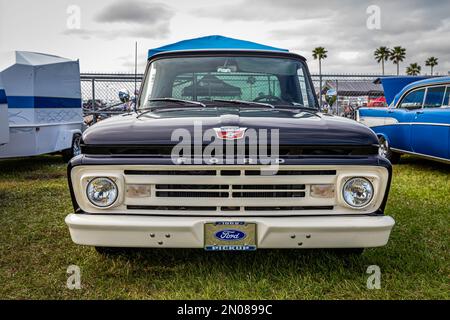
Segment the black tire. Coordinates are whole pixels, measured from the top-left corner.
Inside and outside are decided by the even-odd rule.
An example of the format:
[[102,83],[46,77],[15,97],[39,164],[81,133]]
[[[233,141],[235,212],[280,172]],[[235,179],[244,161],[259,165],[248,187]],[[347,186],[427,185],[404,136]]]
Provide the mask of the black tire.
[[379,155],[387,159],[393,164],[398,164],[400,160],[401,154],[394,152],[391,150],[388,142],[383,136],[379,137]]
[[75,134],[72,139],[72,144],[70,149],[63,150],[62,153],[63,159],[65,162],[69,162],[73,157],[78,155],[81,154],[80,141],[81,143],[81,135],[79,134]]

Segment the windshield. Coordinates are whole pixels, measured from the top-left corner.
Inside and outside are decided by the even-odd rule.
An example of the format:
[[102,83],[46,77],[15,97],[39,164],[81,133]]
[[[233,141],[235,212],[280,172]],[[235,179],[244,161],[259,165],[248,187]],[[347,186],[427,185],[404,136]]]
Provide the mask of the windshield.
[[244,101],[267,103],[276,107],[281,106],[316,108],[314,96],[310,81],[307,77],[306,65],[302,61],[287,58],[230,56],[212,56],[208,57],[185,57],[165,58],[151,62],[142,90],[142,94],[139,109],[146,109],[157,103],[161,103],[161,99],[166,99],[165,103],[174,103],[167,98],[202,102],[206,104],[210,102],[220,102],[214,100],[227,100],[220,103]]

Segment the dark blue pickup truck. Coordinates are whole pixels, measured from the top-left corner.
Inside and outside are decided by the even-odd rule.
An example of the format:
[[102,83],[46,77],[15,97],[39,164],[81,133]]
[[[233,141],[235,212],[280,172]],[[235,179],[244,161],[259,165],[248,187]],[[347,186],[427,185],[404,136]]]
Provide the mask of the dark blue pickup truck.
[[102,121],[85,131],[81,141],[82,155],[72,159],[68,171],[74,210],[66,219],[73,241],[79,244],[96,246],[100,250],[105,247],[136,247],[203,248],[207,250],[254,250],[258,248],[361,248],[382,246],[387,243],[395,220],[384,214],[392,174],[390,162],[378,155],[378,139],[372,130],[354,121],[321,113],[304,57],[278,49],[221,37],[211,37],[205,46],[205,38],[191,40],[191,48],[186,42],[151,53],[135,111]]

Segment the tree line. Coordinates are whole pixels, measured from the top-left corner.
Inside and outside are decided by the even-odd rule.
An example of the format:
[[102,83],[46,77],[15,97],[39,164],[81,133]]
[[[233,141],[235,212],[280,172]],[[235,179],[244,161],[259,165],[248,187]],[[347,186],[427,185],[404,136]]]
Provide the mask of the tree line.
[[[381,64],[382,71],[382,75],[386,74],[385,73],[385,62],[389,60],[396,65],[397,75],[399,75],[400,67],[400,63],[403,62],[406,57],[406,49],[400,46],[396,46],[391,49],[385,46],[381,46],[374,51],[374,57],[377,62]],[[321,75],[321,61],[327,58],[327,50],[323,47],[317,47],[312,51],[314,60],[319,60],[319,74]],[[406,67],[406,74],[415,76],[421,74],[422,67],[416,62]],[[425,66],[430,67],[431,75],[433,75],[434,67],[438,65],[438,58],[432,56],[425,60]]]

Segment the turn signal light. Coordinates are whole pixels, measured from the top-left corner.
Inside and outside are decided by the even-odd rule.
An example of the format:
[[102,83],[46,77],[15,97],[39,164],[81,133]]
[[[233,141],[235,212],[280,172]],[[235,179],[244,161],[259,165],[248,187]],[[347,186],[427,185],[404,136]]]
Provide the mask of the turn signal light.
[[312,184],[310,188],[310,195],[311,197],[320,198],[333,198],[335,195],[335,188],[333,184]]
[[151,195],[151,187],[150,185],[138,184],[128,184],[126,187],[126,196],[130,198],[137,198],[150,197]]

